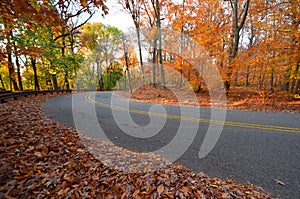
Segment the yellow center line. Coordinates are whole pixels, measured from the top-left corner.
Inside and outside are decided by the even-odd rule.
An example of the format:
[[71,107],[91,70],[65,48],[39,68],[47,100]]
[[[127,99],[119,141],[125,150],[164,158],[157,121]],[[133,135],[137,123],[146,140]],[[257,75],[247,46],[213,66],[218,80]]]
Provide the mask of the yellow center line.
[[91,95],[86,95],[84,98],[87,102],[96,104],[97,105],[103,107],[120,110],[128,111],[132,113],[135,113],[144,115],[155,116],[164,118],[168,118],[178,120],[183,120],[187,121],[204,123],[211,124],[223,125],[242,128],[255,129],[274,131],[287,132],[294,133],[292,132],[300,133],[300,128],[295,128],[280,126],[275,126],[259,124],[252,124],[240,122],[227,122],[218,120],[214,120],[202,118],[198,118],[168,114],[159,113],[155,112],[144,111],[135,109],[131,109],[124,107],[116,106],[99,102],[91,98]]

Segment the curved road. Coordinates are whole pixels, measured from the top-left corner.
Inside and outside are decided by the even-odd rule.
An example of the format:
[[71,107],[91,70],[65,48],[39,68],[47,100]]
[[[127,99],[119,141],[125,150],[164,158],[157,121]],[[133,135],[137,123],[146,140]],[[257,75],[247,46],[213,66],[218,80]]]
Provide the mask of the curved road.
[[[181,150],[168,155],[172,158],[176,157],[176,161],[196,171],[202,171],[212,177],[218,177],[222,179],[230,178],[239,183],[250,183],[261,187],[276,197],[283,198],[299,198],[300,192],[300,114],[288,113],[256,112],[227,110],[226,115],[226,120],[221,134],[216,144],[210,153],[203,158],[199,158],[199,151],[202,144],[205,140],[205,136],[208,129],[208,124],[213,112],[209,109],[198,109],[189,107],[183,108],[173,106],[159,105],[129,101],[129,107],[126,106],[127,99],[115,96],[110,92],[98,92],[96,93],[83,93],[61,96],[49,99],[44,105],[43,109],[53,119],[87,133],[87,136],[110,140],[115,144],[138,151],[158,151],[177,139],[176,145]],[[176,137],[179,131],[186,133],[184,139]],[[183,112],[185,117],[187,121],[179,120]],[[277,184],[275,180],[279,180],[286,185]],[[178,160],[176,154],[180,154]],[[101,128],[102,134],[98,133]]]

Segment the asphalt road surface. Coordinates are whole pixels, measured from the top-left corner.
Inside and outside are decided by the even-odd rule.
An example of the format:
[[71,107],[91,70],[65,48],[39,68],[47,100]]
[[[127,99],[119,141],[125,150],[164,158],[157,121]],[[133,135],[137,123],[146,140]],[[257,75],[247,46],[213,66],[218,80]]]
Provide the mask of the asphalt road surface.
[[[239,183],[250,183],[261,187],[276,197],[293,199],[300,198],[300,114],[290,113],[256,112],[227,110],[225,122],[223,127],[222,118],[224,112],[210,109],[172,106],[160,105],[128,101],[124,98],[118,97],[109,92],[90,92],[61,96],[49,99],[43,106],[44,111],[55,120],[84,132],[89,136],[111,141],[117,145],[139,151],[148,151],[161,153],[171,160],[176,161],[196,171],[201,171],[212,177],[218,177],[224,180],[230,178]],[[204,143],[216,143],[209,154],[200,159],[199,152]],[[207,139],[209,127],[212,133],[221,131],[219,135]],[[276,183],[276,179],[283,182],[284,186]],[[216,124],[209,124],[212,117]]]

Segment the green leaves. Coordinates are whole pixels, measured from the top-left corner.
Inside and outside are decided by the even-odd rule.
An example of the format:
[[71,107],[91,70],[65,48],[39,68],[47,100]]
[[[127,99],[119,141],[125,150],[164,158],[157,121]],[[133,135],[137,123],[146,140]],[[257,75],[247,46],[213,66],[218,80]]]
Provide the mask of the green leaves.
[[101,23],[86,23],[82,28],[83,31],[80,37],[80,40],[85,53],[84,55],[86,59],[82,64],[78,72],[77,79],[77,84],[78,88],[83,89],[111,90],[114,88],[117,82],[122,75],[122,71],[121,66],[118,61],[121,48],[121,39],[122,33],[117,27],[107,26]]

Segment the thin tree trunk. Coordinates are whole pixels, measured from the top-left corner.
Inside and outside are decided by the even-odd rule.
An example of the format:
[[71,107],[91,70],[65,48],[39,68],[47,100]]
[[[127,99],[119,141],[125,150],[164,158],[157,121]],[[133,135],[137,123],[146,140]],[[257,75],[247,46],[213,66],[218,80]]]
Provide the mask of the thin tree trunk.
[[[75,39],[74,41],[74,36],[72,33],[70,36],[70,44],[72,56],[75,56],[74,49]],[[75,80],[77,75],[77,70],[75,66],[74,69],[74,74]],[[74,88],[74,85],[73,86]]]
[[[295,83],[294,88],[292,92],[294,94],[296,94],[300,87],[300,79],[298,78]],[[299,92],[299,94],[300,94],[300,93]]]
[[38,81],[37,71],[36,66],[36,59],[35,58],[31,58],[31,62],[34,74],[34,90],[39,91],[40,89]]
[[0,81],[3,89],[5,89],[5,87],[2,77],[1,73],[0,76]]
[[19,58],[20,57],[16,56],[16,60],[17,70],[18,82],[19,84],[19,88],[22,92],[23,90],[23,86],[22,81],[20,67]]
[[164,90],[166,89],[165,80],[164,68],[163,64],[162,47],[162,43],[161,26],[160,13],[159,0],[156,0],[157,16],[157,21],[158,37],[159,47],[158,49],[159,63],[161,75],[162,81],[162,89]]
[[256,71],[257,73],[256,68],[257,68],[255,64],[254,69],[252,79],[253,84],[254,83],[256,78]]
[[[185,19],[180,19],[182,20],[181,24],[180,35],[180,52],[181,56],[183,55],[184,41],[184,34],[183,36],[184,28],[184,24],[183,20]],[[180,63],[180,88],[184,85],[182,85],[183,83],[183,60],[181,60]],[[182,5],[182,10],[184,13],[185,7],[185,0],[183,0]]]
[[[71,89],[70,88],[69,82],[68,79],[69,76],[68,71],[68,65],[65,65],[65,74],[64,79],[65,83],[64,81],[67,90]],[[65,56],[65,48],[66,44],[65,40],[65,36],[63,36],[62,39],[62,50],[61,48],[62,52],[62,57],[64,60]],[[62,35],[64,35],[65,31],[64,26],[62,29]]]
[[[237,55],[239,44],[240,35],[240,31],[242,28],[245,22],[248,12],[249,4],[250,0],[246,0],[246,1],[243,7],[244,8],[243,13],[239,16],[241,16],[241,21],[239,24],[239,17],[238,8],[239,8],[238,4],[238,0],[234,0],[232,5],[233,11],[233,40],[232,45],[230,51],[229,61],[229,65],[227,70],[226,75],[227,76],[225,81],[224,84],[227,93],[228,92],[229,92],[231,82],[233,66],[232,67],[233,61],[234,59]],[[231,0],[230,3],[232,3]]]
[[68,81],[69,75],[67,70],[66,68],[65,76],[64,80],[65,80],[66,89],[69,90],[70,89],[69,80]]
[[[100,73],[102,73],[100,65],[100,63],[99,59],[96,59],[96,74],[97,74],[96,78],[96,82],[97,88],[100,90],[98,91],[102,91],[103,89],[103,87],[101,75],[103,75]],[[101,78],[101,82],[100,80]]]
[[246,78],[245,82],[245,86],[248,87],[249,85],[249,75],[250,67],[248,64],[246,72],[246,77],[244,78]]
[[15,72],[14,65],[12,61],[12,56],[11,41],[10,37],[13,35],[12,32],[13,31],[10,31],[10,35],[7,38],[7,43],[6,48],[8,56],[8,68],[10,83],[10,90],[12,91],[14,87],[15,92],[16,91],[19,90],[15,77]]
[[126,74],[127,76],[126,71],[125,69],[124,83],[124,90],[126,90],[127,84],[126,86],[127,82],[127,79]]
[[235,76],[235,81],[234,79],[236,85],[237,83],[238,85],[238,77],[239,73],[240,72],[236,71]]
[[[19,86],[19,88],[22,92],[23,90],[23,88],[21,75],[20,68],[19,57],[16,52],[17,52],[17,49],[15,41],[13,43],[15,53],[14,51],[14,53],[16,58],[15,61],[17,68],[17,74]],[[14,38],[13,33],[11,30],[11,36],[13,40]]]
[[122,38],[123,46],[124,55],[126,67],[126,72],[128,76],[128,82],[130,90],[130,93],[132,93],[132,89],[130,76],[129,67],[128,59],[128,55],[125,44],[124,38]]
[[273,92],[274,92],[274,69],[273,66],[271,70],[270,81],[270,91]]
[[55,92],[56,91],[59,89],[58,85],[57,78],[56,74],[52,74],[52,81]]
[[257,86],[260,90],[262,86],[262,75],[263,65],[262,67],[261,65],[260,70],[257,81]]
[[157,46],[157,38],[154,38],[153,41],[153,51],[152,60],[153,68],[152,66],[153,76],[152,83],[153,87],[156,87],[156,75],[157,59],[157,52],[156,54]]
[[12,61],[12,56],[10,51],[8,54],[8,63],[9,75],[11,87],[10,89],[12,90],[12,85],[13,87],[13,88],[16,92],[17,91],[19,90],[16,79],[15,78],[15,74],[14,65]]
[[136,28],[138,42],[139,54],[140,63],[142,76],[142,84],[144,81],[144,67],[143,62],[142,51],[141,44],[140,33],[140,29],[138,25]]
[[[296,93],[300,87],[300,81],[299,76],[294,82],[294,86],[293,86],[291,91],[293,94],[297,94]],[[300,60],[298,60],[295,72],[295,74],[298,74],[300,71],[299,72],[300,64]]]

